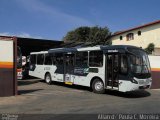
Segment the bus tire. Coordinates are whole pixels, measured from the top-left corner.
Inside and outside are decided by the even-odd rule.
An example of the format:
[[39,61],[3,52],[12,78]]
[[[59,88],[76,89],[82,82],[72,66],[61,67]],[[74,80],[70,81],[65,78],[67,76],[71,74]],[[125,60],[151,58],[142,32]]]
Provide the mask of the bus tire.
[[50,73],[47,73],[45,76],[45,82],[50,85],[51,85],[52,81]]
[[94,93],[102,94],[105,93],[104,83],[102,82],[103,81],[97,78],[93,81],[92,85],[92,89]]

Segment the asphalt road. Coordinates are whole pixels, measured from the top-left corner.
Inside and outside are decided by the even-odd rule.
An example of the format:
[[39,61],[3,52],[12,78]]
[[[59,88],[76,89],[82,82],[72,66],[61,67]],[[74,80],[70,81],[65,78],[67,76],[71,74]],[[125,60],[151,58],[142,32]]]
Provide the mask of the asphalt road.
[[[119,92],[113,91],[108,91],[107,90],[105,94],[96,94],[92,92],[89,88],[78,86],[70,86],[58,83],[54,83],[53,85],[48,85],[42,81],[36,79],[28,80],[22,80],[18,82],[18,94],[20,95],[9,97],[4,97],[0,98],[0,113],[21,114],[30,114],[34,115],[41,114],[46,115],[48,119],[52,118],[51,115],[57,115],[55,116],[55,120],[57,116],[61,116],[61,119],[65,119],[62,114],[68,115],[69,114],[103,114],[120,113],[130,114],[153,113],[160,113],[160,91],[159,89],[155,90],[150,90],[142,91],[127,93],[127,94]],[[70,118],[70,115],[65,118]],[[79,117],[75,117],[80,119],[80,115]]]

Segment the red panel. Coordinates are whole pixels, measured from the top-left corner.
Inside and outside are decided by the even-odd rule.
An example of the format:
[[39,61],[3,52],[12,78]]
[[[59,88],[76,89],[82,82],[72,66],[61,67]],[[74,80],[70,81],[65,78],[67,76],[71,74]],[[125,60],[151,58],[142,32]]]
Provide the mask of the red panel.
[[152,71],[152,84],[151,89],[155,89],[160,88],[160,71]]

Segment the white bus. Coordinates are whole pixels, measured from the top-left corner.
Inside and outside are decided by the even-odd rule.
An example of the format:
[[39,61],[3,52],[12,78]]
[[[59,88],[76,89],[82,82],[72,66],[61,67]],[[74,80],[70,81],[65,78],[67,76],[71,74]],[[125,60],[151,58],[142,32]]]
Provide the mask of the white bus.
[[95,93],[104,93],[105,89],[109,89],[124,92],[150,88],[152,81],[151,77],[151,73],[149,61],[146,52],[139,48],[132,46],[116,45],[114,46],[97,46],[93,47],[75,48],[63,48],[51,49],[47,51],[37,52],[32,52],[30,55],[30,68],[29,75],[43,79],[45,79],[46,83],[51,84],[52,81],[65,82],[63,83],[73,85],[71,84],[86,86],[91,87]]

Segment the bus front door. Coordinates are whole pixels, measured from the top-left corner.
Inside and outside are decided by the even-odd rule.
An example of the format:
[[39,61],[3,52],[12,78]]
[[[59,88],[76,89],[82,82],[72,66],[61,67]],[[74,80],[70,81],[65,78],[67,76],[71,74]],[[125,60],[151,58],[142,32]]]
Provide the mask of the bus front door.
[[118,90],[119,80],[118,82],[119,76],[119,55],[117,54],[107,54],[106,57],[106,63],[107,61],[106,68],[106,86],[105,86],[106,88]]
[[65,54],[65,55],[64,59],[65,57],[64,63],[65,61],[64,72],[64,80],[65,84],[67,84],[72,85],[74,80],[73,81],[74,77],[73,75],[74,71],[74,68],[75,54]]

